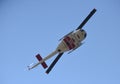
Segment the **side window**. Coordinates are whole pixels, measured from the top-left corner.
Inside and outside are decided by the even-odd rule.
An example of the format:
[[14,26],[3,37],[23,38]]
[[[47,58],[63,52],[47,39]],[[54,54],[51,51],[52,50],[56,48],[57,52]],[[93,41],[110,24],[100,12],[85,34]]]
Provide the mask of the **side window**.
[[75,41],[72,37],[72,41],[75,42]]
[[77,36],[80,40],[80,37],[77,33]]

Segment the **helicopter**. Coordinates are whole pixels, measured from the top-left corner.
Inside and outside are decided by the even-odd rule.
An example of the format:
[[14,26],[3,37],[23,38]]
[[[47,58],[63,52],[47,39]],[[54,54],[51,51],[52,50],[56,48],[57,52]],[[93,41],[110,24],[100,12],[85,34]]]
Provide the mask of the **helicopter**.
[[[83,40],[86,38],[87,34],[85,30],[81,28],[83,28],[83,27],[88,21],[95,13],[97,10],[94,8],[83,21],[77,28],[77,29],[74,30],[64,36],[60,39],[60,42],[56,49],[47,56],[44,58],[42,58],[40,54],[37,54],[36,57],[38,61],[37,63],[33,64],[28,66],[28,70],[30,70],[36,67],[40,64],[42,65],[45,70],[47,67],[46,73],[49,74],[49,73],[53,68],[58,61],[64,53],[68,51],[68,53],[70,53],[77,49],[78,48],[83,44]],[[54,60],[48,68],[48,66],[45,61],[49,59],[55,55],[58,54],[56,58]]]

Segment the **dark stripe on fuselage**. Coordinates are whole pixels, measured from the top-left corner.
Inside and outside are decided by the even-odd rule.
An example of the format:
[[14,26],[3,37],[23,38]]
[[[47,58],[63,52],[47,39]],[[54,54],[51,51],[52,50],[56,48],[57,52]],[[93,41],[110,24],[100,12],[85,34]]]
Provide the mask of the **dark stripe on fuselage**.
[[68,36],[67,36],[63,39],[67,46],[68,46],[69,50],[73,49],[75,46],[74,41]]

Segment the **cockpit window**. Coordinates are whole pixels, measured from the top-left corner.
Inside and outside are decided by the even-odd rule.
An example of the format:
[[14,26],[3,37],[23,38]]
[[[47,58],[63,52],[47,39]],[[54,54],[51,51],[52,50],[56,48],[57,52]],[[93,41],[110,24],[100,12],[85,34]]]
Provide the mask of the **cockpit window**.
[[82,32],[84,32],[83,28],[81,31]]
[[73,42],[75,42],[75,41],[72,37]]
[[85,39],[87,35],[87,34],[85,32],[84,37]]
[[80,37],[77,33],[77,36],[80,40]]

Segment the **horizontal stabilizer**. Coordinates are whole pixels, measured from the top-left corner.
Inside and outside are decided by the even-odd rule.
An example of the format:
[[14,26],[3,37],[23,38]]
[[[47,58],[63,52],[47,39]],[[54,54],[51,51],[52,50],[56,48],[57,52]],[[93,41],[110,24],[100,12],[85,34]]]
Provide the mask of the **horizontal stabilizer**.
[[[42,58],[39,53],[38,55],[37,53],[36,58],[37,58],[39,62],[40,60],[41,62]],[[44,62],[41,63],[41,64],[45,70],[47,67],[48,67],[46,63]]]

